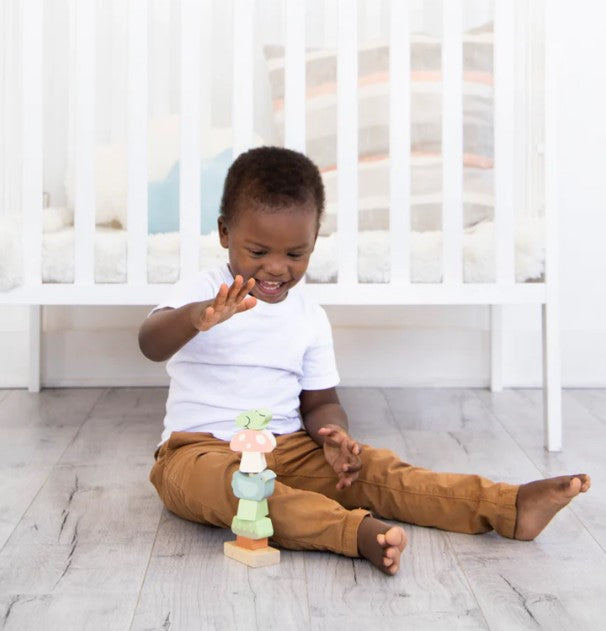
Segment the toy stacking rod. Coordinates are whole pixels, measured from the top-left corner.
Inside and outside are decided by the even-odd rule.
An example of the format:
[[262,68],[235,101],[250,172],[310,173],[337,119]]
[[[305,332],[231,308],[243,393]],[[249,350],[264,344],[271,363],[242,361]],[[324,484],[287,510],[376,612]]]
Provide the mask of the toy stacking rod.
[[232,521],[231,528],[237,540],[224,542],[224,554],[251,567],[260,567],[280,563],[280,551],[268,545],[268,538],[273,535],[273,525],[268,515],[269,508],[267,499],[273,494],[276,474],[266,467],[265,454],[271,452],[276,445],[276,440],[272,433],[265,429],[272,417],[268,410],[260,409],[241,413],[236,419],[236,423],[240,429],[229,443],[231,449],[242,454],[239,470],[234,472],[231,483],[234,494],[239,500],[237,512]]

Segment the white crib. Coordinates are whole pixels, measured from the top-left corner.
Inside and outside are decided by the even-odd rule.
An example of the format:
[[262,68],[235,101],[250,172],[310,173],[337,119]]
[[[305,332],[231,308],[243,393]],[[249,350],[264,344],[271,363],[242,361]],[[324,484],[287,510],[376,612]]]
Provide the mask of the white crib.
[[[515,49],[521,40],[514,33],[532,4],[495,0],[494,36],[495,282],[463,282],[462,164],[461,21],[462,0],[443,0],[442,91],[443,226],[441,282],[411,282],[410,188],[397,174],[410,172],[409,85],[393,80],[390,85],[389,158],[391,181],[389,204],[389,282],[360,282],[357,270],[359,234],[357,206],[358,149],[357,132],[357,3],[346,0],[328,3],[337,9],[329,14],[338,20],[337,93],[337,181],[339,192],[337,254],[338,281],[307,284],[307,288],[325,305],[488,305],[491,313],[491,389],[502,389],[502,306],[508,304],[537,304],[542,308],[545,445],[551,452],[562,449],[557,259],[557,218],[554,174],[555,124],[550,96],[555,76],[546,53],[544,114],[545,136],[545,239],[544,274],[538,282],[515,282],[513,185],[516,177],[514,120],[520,115],[513,97],[519,81],[531,81],[529,56]],[[73,1],[75,142],[74,282],[42,282],[43,248],[42,211],[42,0],[22,0],[22,155],[23,271],[21,284],[0,294],[0,303],[30,305],[30,390],[40,389],[41,308],[45,305],[154,305],[165,295],[166,285],[147,281],[147,80],[153,69],[148,67],[148,3],[144,0],[129,0],[128,48],[128,212],[126,283],[95,283],[94,109],[95,95],[94,73],[95,9],[94,0]],[[190,77],[200,76],[200,46],[212,25],[208,4],[193,0],[181,0],[181,89],[179,274],[186,275],[198,268],[200,187],[198,135],[202,94]],[[284,4],[285,52],[284,95],[284,144],[305,152],[305,0],[289,0]],[[233,155],[253,145],[253,78],[251,49],[254,0],[233,0]],[[407,74],[410,62],[408,3],[398,0],[386,0],[390,13],[390,78]],[[546,48],[551,44],[547,11],[544,18]]]

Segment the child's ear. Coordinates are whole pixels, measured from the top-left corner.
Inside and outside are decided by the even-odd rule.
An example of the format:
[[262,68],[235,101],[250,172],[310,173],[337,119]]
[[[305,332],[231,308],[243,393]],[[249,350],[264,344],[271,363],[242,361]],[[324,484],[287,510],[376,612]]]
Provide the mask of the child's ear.
[[228,248],[229,242],[229,237],[228,228],[224,218],[220,216],[217,221],[218,221],[218,230],[220,242],[223,248]]

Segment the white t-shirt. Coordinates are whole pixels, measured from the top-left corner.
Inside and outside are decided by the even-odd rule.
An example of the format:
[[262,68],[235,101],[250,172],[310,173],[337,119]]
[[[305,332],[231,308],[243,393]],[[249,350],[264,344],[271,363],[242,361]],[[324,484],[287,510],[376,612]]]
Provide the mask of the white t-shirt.
[[[310,299],[299,286],[291,289],[283,301],[273,304],[258,300],[254,308],[236,315],[205,332],[200,332],[169,359],[167,369],[171,379],[161,442],[167,441],[173,431],[208,432],[223,440],[230,440],[237,430],[235,419],[241,412],[256,408],[268,408],[274,415],[267,429],[276,434],[290,433],[302,428],[299,410],[299,397],[301,390],[319,390],[335,386],[339,381],[334,354],[330,324],[324,310]],[[154,311],[166,307],[177,308],[190,303],[214,298],[222,283],[232,284],[233,278],[226,263],[202,272],[193,278],[177,283],[167,301],[157,306]]]

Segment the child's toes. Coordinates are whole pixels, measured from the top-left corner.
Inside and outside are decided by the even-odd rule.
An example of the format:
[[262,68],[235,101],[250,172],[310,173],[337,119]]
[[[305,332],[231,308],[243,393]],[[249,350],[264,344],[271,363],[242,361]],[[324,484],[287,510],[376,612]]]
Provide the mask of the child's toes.
[[581,474],[578,476],[581,481],[581,492],[585,492],[590,488],[591,484],[591,479],[589,475],[585,474]]

